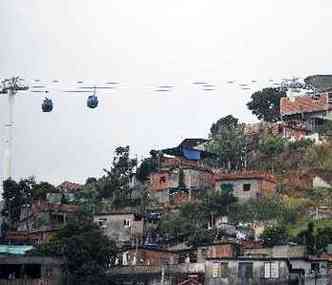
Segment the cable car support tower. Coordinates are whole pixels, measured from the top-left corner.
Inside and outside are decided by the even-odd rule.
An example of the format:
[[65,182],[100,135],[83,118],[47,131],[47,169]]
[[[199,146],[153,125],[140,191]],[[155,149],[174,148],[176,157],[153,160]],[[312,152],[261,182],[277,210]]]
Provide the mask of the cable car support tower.
[[6,79],[1,82],[2,84],[0,91],[1,95],[7,94],[8,102],[8,121],[5,125],[6,130],[6,134],[4,148],[4,154],[3,177],[4,180],[8,179],[12,177],[12,151],[13,131],[13,127],[14,123],[13,114],[14,108],[15,96],[18,91],[23,91],[28,90],[28,87],[23,85],[23,80],[18,77],[14,77],[10,79]]

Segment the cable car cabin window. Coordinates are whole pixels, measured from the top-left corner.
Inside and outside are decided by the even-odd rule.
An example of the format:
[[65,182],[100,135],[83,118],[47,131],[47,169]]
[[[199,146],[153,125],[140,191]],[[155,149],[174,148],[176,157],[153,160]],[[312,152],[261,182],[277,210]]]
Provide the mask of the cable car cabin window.
[[246,191],[244,192],[249,191],[251,190],[251,184],[243,184],[243,191]]

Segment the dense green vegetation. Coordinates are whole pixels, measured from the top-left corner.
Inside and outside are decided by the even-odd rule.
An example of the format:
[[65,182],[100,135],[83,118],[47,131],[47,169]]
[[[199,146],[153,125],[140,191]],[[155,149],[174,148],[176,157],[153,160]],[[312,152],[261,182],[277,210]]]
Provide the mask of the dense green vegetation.
[[54,238],[49,242],[38,247],[37,249],[30,252],[30,255],[49,256],[54,256],[62,258],[65,260],[65,264],[64,269],[65,277],[70,284],[108,284],[106,276],[106,272],[114,262],[116,254],[116,247],[114,242],[109,240],[102,232],[100,228],[89,219],[82,215],[77,220],[70,222],[57,232]]

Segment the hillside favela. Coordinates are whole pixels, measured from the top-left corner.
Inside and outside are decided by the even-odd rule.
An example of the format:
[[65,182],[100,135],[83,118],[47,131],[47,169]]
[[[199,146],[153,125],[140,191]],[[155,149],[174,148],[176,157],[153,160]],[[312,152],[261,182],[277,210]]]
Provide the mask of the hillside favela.
[[[313,75],[305,78],[304,82],[294,79],[285,81],[278,87],[267,87],[253,93],[247,106],[260,121],[252,124],[241,122],[231,114],[222,117],[212,124],[205,138],[185,138],[164,149],[151,149],[150,154],[140,160],[132,156],[130,146],[116,146],[112,161],[100,177],[87,177],[85,183],[66,181],[57,185],[31,177],[16,180],[9,178],[3,181],[0,259],[0,284],[173,284],[331,284],[332,254],[332,75]],[[11,92],[18,86],[9,84],[5,92]]]
[[332,41],[330,36],[332,1],[322,0],[249,0],[222,1],[218,0],[97,0],[0,0],[0,285],[332,285]]

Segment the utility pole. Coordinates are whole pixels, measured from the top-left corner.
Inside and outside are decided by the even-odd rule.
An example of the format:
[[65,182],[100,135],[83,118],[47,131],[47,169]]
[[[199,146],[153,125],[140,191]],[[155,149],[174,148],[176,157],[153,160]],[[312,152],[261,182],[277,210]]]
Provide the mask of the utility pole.
[[13,127],[14,123],[13,116],[15,97],[16,91],[21,91],[28,90],[28,87],[21,84],[23,80],[18,77],[14,77],[10,79],[6,79],[2,81],[2,85],[0,88],[0,95],[7,94],[8,102],[8,121],[6,125],[5,124],[6,132],[4,151],[4,158],[3,177],[3,181],[12,177],[12,153],[13,131]]

